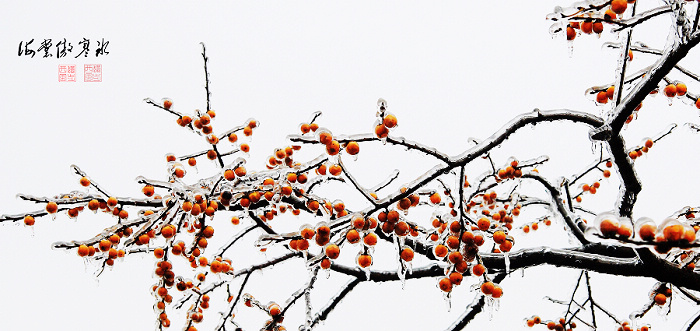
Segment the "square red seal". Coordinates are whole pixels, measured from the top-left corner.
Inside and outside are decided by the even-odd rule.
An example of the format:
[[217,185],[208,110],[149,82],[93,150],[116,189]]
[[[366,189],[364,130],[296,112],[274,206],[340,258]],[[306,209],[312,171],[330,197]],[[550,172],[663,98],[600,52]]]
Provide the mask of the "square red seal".
[[67,65],[63,64],[65,65],[58,65],[58,81],[61,82],[76,82],[76,65]]
[[84,82],[101,82],[102,80],[102,65],[100,64],[85,64],[84,67]]

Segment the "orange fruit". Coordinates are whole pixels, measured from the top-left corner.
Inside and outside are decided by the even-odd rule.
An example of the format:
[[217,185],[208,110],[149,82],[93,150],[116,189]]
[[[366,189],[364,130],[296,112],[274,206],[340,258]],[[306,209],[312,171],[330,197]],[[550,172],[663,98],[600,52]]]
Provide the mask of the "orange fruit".
[[407,262],[409,262],[413,260],[414,256],[414,252],[411,248],[407,247],[406,247],[401,250],[400,255],[401,259]]
[[480,230],[485,231],[489,229],[490,225],[491,225],[489,220],[485,217],[482,217],[477,221],[477,225]]
[[499,231],[494,232],[493,237],[494,242],[498,244],[501,244],[505,242],[506,240],[506,236],[504,232],[499,230]]
[[680,224],[675,224],[664,227],[663,231],[663,235],[666,240],[669,241],[676,242],[681,240],[683,236],[684,232],[684,227]]
[[666,303],[667,299],[666,295],[661,293],[657,293],[654,297],[654,302],[658,305],[663,305]]
[[430,199],[431,203],[436,204],[440,203],[441,201],[441,197],[439,193],[437,191],[430,196]]
[[606,91],[606,94],[609,100],[613,100],[612,99],[614,96],[614,90],[615,90],[614,86],[610,86]]
[[87,245],[81,244],[78,248],[77,253],[79,256],[84,257],[89,255],[89,249]]
[[328,170],[330,174],[334,176],[338,176],[340,175],[342,171],[342,167],[340,165],[334,164]]
[[443,278],[439,281],[438,285],[441,290],[445,292],[451,292],[452,288],[452,284],[453,285],[449,278]]
[[462,280],[463,280],[463,276],[461,273],[457,272],[452,272],[449,274],[449,278],[452,284],[456,285],[460,285]]
[[449,249],[445,246],[440,244],[438,245],[436,245],[434,249],[434,255],[437,257],[441,258],[447,256],[448,250]]
[[107,201],[107,205],[110,207],[115,207],[117,205],[118,201],[116,198],[112,197],[109,197]]
[[566,30],[566,34],[567,40],[574,40],[576,36],[576,31],[571,26],[567,26]]
[[[612,20],[617,18],[617,14],[613,11],[610,9],[609,9],[605,11],[603,18],[606,20]],[[627,0],[623,0],[625,1]]]
[[604,27],[602,23],[600,22],[594,22],[592,26],[594,32],[598,34],[602,33],[604,29]]
[[51,201],[52,202],[48,202],[45,208],[48,213],[52,214],[57,212],[58,208],[57,204],[55,202]]
[[491,294],[493,298],[498,298],[502,297],[503,293],[503,291],[501,287],[497,286],[495,286]]
[[245,176],[247,172],[245,167],[242,166],[235,168],[234,172],[236,176],[241,177]]
[[161,235],[165,238],[167,239],[173,237],[175,233],[176,229],[175,226],[171,225],[166,225],[161,231]]
[[384,116],[382,124],[387,128],[394,128],[397,124],[397,118],[392,114],[388,114]]
[[369,267],[372,263],[372,256],[367,254],[362,254],[358,256],[357,261],[358,265],[363,268]]
[[336,155],[338,154],[340,150],[340,146],[338,141],[337,140],[333,140],[327,144],[326,145],[326,152],[330,155]]
[[643,224],[639,229],[639,235],[642,240],[649,241],[653,241],[655,238],[656,233],[657,229],[655,225],[651,224]]
[[683,83],[677,83],[676,86],[676,95],[679,96],[684,96],[687,92],[687,86]]
[[610,237],[616,235],[618,231],[619,225],[615,222],[611,220],[607,219],[604,219],[600,224],[600,230],[602,235],[606,237]]
[[35,220],[33,216],[29,215],[26,215],[24,218],[24,224],[28,226],[31,226],[35,224]]
[[481,291],[486,295],[491,295],[493,292],[495,288],[495,286],[492,282],[488,281],[489,282],[484,282],[481,286]]
[[379,138],[385,138],[387,137],[389,132],[387,128],[387,127],[382,124],[380,124],[375,127],[375,135]]
[[333,138],[332,134],[328,131],[324,131],[320,133],[319,134],[319,142],[324,145],[327,145],[334,141]]
[[226,180],[231,181],[235,179],[235,174],[233,170],[229,169],[228,169],[224,171],[224,176],[223,176]]
[[[370,232],[364,236],[363,241],[367,246],[373,246],[377,244],[378,238],[376,234],[372,232]],[[358,231],[352,230],[349,231],[353,231],[357,232]]]
[[326,256],[330,258],[330,259],[334,259],[338,258],[340,251],[338,246],[334,244],[329,244],[331,245],[326,246],[325,251]]
[[676,85],[672,84],[668,84],[664,89],[664,94],[668,97],[675,97],[677,93],[677,89]]
[[593,23],[589,21],[586,21],[581,23],[581,31],[587,34],[591,34],[593,30],[592,25]]
[[472,267],[472,273],[473,275],[478,277],[484,274],[486,270],[486,268],[481,264],[477,264]]
[[359,153],[359,144],[355,141],[351,141],[346,145],[345,150],[346,152],[351,155],[355,155]]
[[600,91],[596,96],[596,101],[601,104],[604,104],[608,102],[608,99],[606,91]]
[[331,261],[329,259],[325,258],[321,260],[320,264],[322,269],[329,269],[331,266]]
[[617,14],[621,14],[624,13],[627,8],[627,0],[613,0],[611,3],[610,8],[613,12]]

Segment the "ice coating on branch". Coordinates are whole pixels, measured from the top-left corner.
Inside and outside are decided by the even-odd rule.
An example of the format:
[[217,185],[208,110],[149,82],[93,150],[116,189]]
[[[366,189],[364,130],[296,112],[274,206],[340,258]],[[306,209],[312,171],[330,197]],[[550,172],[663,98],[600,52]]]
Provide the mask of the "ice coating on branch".
[[555,6],[552,13],[548,14],[546,17],[547,20],[553,20],[555,21],[561,19],[563,16],[563,8],[560,6]]
[[505,273],[510,276],[510,265],[509,252],[503,252],[504,261],[505,267]]

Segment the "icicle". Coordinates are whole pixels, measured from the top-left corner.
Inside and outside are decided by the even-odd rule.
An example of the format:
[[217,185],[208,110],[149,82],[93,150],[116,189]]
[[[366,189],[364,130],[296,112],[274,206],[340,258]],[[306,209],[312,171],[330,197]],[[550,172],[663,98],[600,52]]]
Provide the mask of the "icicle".
[[370,278],[371,272],[369,267],[365,267],[367,268],[363,268],[366,276],[366,280],[368,280],[369,282]]
[[503,252],[504,261],[505,265],[505,270],[506,274],[510,277],[510,264],[509,253],[507,252]]
[[573,41],[568,41],[568,54],[569,58],[572,58],[573,56]]
[[444,298],[447,310],[449,313],[451,310],[451,292],[447,292],[443,293],[443,298]]
[[405,288],[406,276],[406,272],[407,270],[402,260],[401,262],[398,269],[397,274],[401,283],[401,287],[403,291]]
[[407,273],[412,274],[412,262],[406,262]]
[[486,309],[488,313],[488,318],[490,322],[493,318],[494,308],[494,300],[492,297],[488,296],[485,298],[486,304]]

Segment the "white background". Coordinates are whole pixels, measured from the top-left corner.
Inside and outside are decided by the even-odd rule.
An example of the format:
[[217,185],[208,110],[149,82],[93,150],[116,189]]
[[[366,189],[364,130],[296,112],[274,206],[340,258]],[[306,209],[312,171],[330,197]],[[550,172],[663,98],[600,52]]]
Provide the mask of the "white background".
[[[468,137],[486,138],[514,116],[535,109],[572,109],[599,114],[601,109],[583,95],[587,87],[608,84],[614,77],[617,53],[600,47],[615,36],[579,36],[573,44],[551,36],[545,16],[561,1],[464,3],[451,1],[437,3],[356,1],[350,4],[272,2],[248,4],[148,2],[115,4],[35,2],[16,6],[0,5],[0,113],[3,125],[0,135],[0,214],[14,214],[44,208],[14,198],[19,192],[45,197],[81,189],[68,167],[75,163],[115,196],[140,196],[140,186],[132,180],[137,176],[165,179],[165,153],[182,155],[207,148],[203,139],[177,126],[173,116],[144,103],[143,98],[173,98],[175,111],[188,112],[206,107],[200,42],[207,43],[213,109],[217,111],[215,131],[220,132],[254,117],[262,124],[252,139],[248,170],[263,169],[266,157],[277,147],[287,146],[286,134],[297,134],[299,123],[307,121],[314,111],[324,111],[319,123],[339,134],[371,132],[378,97],[386,99],[401,124],[393,133],[455,155],[469,147]],[[155,300],[149,292],[154,259],[130,256],[95,279],[95,266],[85,264],[75,253],[50,250],[51,242],[88,239],[115,221],[110,216],[85,213],[76,222],[64,216],[39,218],[34,228],[3,223],[0,227],[0,323],[6,330],[93,330],[152,329],[157,315],[150,309]],[[443,329],[452,322],[474,295],[466,284],[455,289],[452,311],[448,313],[433,279],[408,282],[403,292],[399,283],[360,285],[319,329]],[[644,186],[634,214],[661,219],[686,205],[695,205],[697,150],[699,137],[681,128],[636,164]],[[559,318],[563,308],[548,303],[541,297],[567,298],[578,274],[573,270],[540,267],[527,270],[524,278],[514,275],[502,283],[505,293],[498,310],[480,315],[468,329],[484,326],[522,327],[524,318],[539,313],[544,319]],[[578,172],[595,159],[585,129],[557,122],[521,131],[493,153],[497,164],[505,163],[509,155],[526,160],[546,153],[552,160],[539,170],[550,179]],[[345,160],[368,188],[399,167],[402,181],[407,182],[433,166],[434,160],[401,150],[368,143],[357,161]],[[629,147],[662,131],[669,123],[697,122],[697,111],[677,99],[671,108],[663,97],[646,101],[638,119],[625,135]],[[652,281],[595,277],[593,295],[621,319],[644,304]],[[251,281],[250,291],[263,302],[281,302],[307,279],[301,264],[281,266],[277,281]],[[65,38],[74,44],[73,54],[63,59],[16,56],[19,41]],[[568,246],[566,234],[556,226],[520,239],[515,248],[541,245]],[[650,21],[650,28],[635,30],[635,36],[660,49],[666,44],[668,17]],[[613,179],[583,205],[600,211],[611,209],[619,183]],[[75,59],[81,38],[109,40],[108,55]],[[317,309],[346,279],[335,274],[328,280],[320,276]],[[103,82],[84,83],[81,69],[84,64],[103,64]],[[678,329],[691,313],[678,299],[667,328]],[[77,83],[58,82],[58,64],[77,64]],[[343,195],[348,208],[364,209],[363,200],[344,191],[326,190],[327,196]],[[238,309],[238,316],[251,315],[247,330],[262,326],[263,313]],[[302,308],[293,308],[285,324],[290,330],[299,325]],[[638,54],[632,64],[632,71],[650,64],[655,58]],[[223,225],[215,237],[223,241],[239,229]],[[217,317],[213,307],[200,330],[211,328]],[[210,175],[215,167],[200,160],[199,175]],[[290,231],[312,219],[288,219]],[[311,158],[322,150],[310,147],[299,156]],[[521,216],[522,224],[542,214],[541,210]],[[673,73],[671,78],[686,80],[692,92],[698,90],[686,77]],[[662,323],[654,310],[644,321]],[[182,316],[172,315],[173,329],[179,329]],[[341,255],[350,263],[356,247]],[[611,321],[599,314],[599,321],[610,327]],[[274,271],[253,277],[274,277]]]

